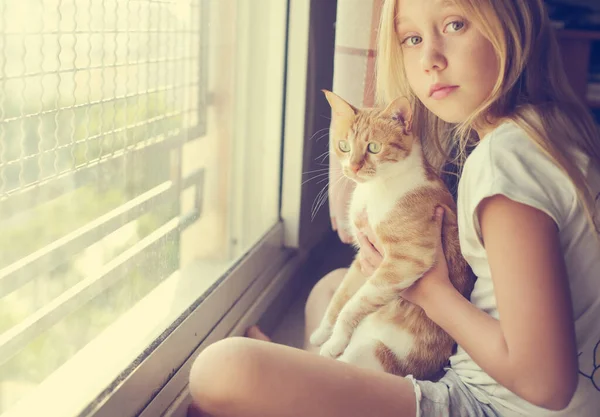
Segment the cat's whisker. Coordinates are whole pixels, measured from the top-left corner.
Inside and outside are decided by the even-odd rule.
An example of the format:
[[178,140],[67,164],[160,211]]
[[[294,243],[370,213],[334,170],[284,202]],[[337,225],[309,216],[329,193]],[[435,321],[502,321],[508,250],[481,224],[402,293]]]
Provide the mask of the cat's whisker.
[[[303,185],[309,182],[321,178],[317,182],[318,185],[324,182],[327,182],[323,189],[320,190],[312,205],[311,210],[311,216],[313,221],[318,211],[323,205],[327,199],[328,193],[327,193],[329,186],[329,168],[324,169],[312,171],[313,172],[326,171],[328,172],[322,172],[304,181],[301,185]],[[347,186],[348,180],[345,176],[341,175],[334,184],[334,188],[340,181],[344,181],[344,191]],[[334,173],[341,173],[342,169],[338,168],[333,170]]]
[[329,136],[329,133],[325,134],[316,139],[315,141],[317,144],[320,140]]
[[[318,163],[317,166],[328,167],[329,169],[329,164],[322,163]],[[340,171],[334,169],[333,171],[332,169],[332,172],[336,172],[336,173]]]
[[[303,181],[301,185],[303,185],[313,180],[315,180],[319,178],[321,178],[321,181],[329,179],[328,178],[328,173],[323,173],[314,176],[304,181]],[[325,177],[324,179],[321,177]]]
[[314,204],[313,205],[314,207],[311,214],[311,221],[314,221],[319,210],[327,199],[327,193],[326,191],[328,188],[326,184],[321,191],[319,193]]
[[324,133],[326,134],[323,134],[317,138],[315,140],[316,144],[317,143],[322,139],[328,136],[328,133]]
[[310,171],[307,171],[303,173],[303,175],[313,173],[319,172],[328,171],[328,168],[323,168],[314,170]]
[[[328,182],[321,190],[317,195],[313,203],[311,213],[311,221],[314,221],[319,210],[324,205],[328,198],[328,190],[331,185]],[[348,185],[347,184],[347,178],[343,176],[340,176],[333,185],[333,187],[337,186],[340,181],[345,181],[344,186]],[[319,181],[322,182],[329,179],[328,178]]]
[[315,132],[315,134],[329,130],[329,127],[324,127],[326,128],[322,128]]
[[329,127],[328,127],[319,130],[312,135],[309,140],[312,140],[315,136],[320,135],[324,132],[329,131]]
[[329,174],[328,170],[324,171],[326,172],[317,172],[305,173],[302,175],[313,175],[314,177],[314,178],[326,175],[328,176]]
[[329,184],[325,184],[325,186],[320,190],[315,199],[313,202],[311,210],[311,221],[315,221],[314,220],[319,210],[323,203],[323,199],[328,197],[327,196],[328,192],[327,194]]
[[[316,217],[316,215],[320,209],[328,200],[329,183],[324,186],[324,192],[321,200],[316,209],[315,215]],[[335,184],[344,178],[345,177],[342,177],[338,179]]]
[[[329,167],[326,168],[318,169],[310,171],[305,172],[301,175],[306,175],[310,174],[314,175],[312,177],[305,180],[301,185],[303,185],[315,179],[322,178],[322,179],[317,183],[321,183],[324,181],[329,179],[330,171]],[[341,169],[334,169],[333,172],[336,173],[341,173]],[[338,178],[338,181],[342,179],[344,179],[343,175],[342,177]],[[325,177],[327,178],[323,178],[321,177]]]
[[320,160],[318,159],[322,158],[324,159],[320,162],[323,162],[326,156],[328,156],[330,152],[328,151],[325,152],[315,158],[315,160]]
[[315,138],[315,143],[320,143],[318,142],[322,139],[324,139],[329,135],[324,135],[320,137],[319,136],[316,140]]

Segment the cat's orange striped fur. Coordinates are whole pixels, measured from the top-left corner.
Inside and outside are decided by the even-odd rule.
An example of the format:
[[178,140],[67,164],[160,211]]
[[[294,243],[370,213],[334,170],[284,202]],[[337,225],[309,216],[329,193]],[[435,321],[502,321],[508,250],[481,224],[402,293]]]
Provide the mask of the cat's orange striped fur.
[[439,237],[435,217],[436,206],[445,208],[443,227],[443,248],[447,259],[451,283],[466,297],[470,295],[474,282],[474,277],[460,252],[455,204],[451,195],[441,180],[427,163],[421,151],[420,141],[411,132],[411,109],[407,98],[398,98],[385,109],[356,109],[338,96],[328,91],[324,91],[332,108],[331,145],[340,161],[345,175],[357,183],[350,206],[350,229],[354,237],[369,224],[377,237],[377,246],[382,249],[383,261],[370,277],[365,276],[358,261],[354,260],[341,285],[334,295],[319,328],[311,335],[311,343],[321,347],[320,354],[366,367],[404,376],[410,374],[420,379],[433,379],[447,362],[454,349],[454,341],[442,329],[429,319],[421,308],[402,299],[399,293],[411,285],[433,266]]

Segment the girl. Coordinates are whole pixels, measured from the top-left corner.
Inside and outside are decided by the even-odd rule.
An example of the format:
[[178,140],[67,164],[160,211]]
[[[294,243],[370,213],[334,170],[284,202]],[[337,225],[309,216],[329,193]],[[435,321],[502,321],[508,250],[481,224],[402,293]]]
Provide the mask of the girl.
[[[444,255],[439,252],[437,265],[401,296],[418,305],[456,340],[459,346],[444,377],[438,382],[420,381],[362,369],[296,349],[256,340],[239,338],[220,341],[199,354],[190,375],[190,389],[195,405],[207,415],[261,417],[412,416],[598,416],[600,412],[600,243],[600,211],[595,206],[600,200],[600,142],[592,119],[566,82],[555,38],[541,0],[385,0],[378,45],[378,93],[381,104],[403,94],[414,100],[414,130],[428,148],[429,161],[440,169],[453,147],[463,156],[467,148],[472,149],[463,166],[457,198],[461,249],[478,278],[469,303],[449,283]],[[307,333],[311,335],[344,271],[334,271],[315,287],[307,304]],[[365,267],[376,268],[381,258],[366,237],[360,241]]]

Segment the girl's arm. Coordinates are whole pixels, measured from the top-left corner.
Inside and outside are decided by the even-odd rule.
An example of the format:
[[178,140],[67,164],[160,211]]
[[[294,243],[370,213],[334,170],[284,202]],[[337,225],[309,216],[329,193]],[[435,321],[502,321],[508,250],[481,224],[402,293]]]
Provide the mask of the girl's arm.
[[496,295],[500,320],[496,320],[467,301],[454,288],[447,285],[433,285],[421,304],[430,318],[447,331],[481,368],[499,383],[526,400],[544,408],[557,410],[565,408],[571,400],[578,382],[578,369],[573,316],[568,279],[556,224],[548,215],[532,207],[515,202],[501,195],[497,195],[484,200],[479,207],[478,213]]

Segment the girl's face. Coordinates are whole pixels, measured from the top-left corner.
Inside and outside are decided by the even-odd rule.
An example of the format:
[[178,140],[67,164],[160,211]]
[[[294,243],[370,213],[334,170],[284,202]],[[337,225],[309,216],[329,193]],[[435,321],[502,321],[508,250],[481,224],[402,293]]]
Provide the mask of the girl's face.
[[396,30],[402,48],[405,71],[410,87],[422,103],[439,118],[450,123],[458,123],[467,119],[489,96],[499,75],[499,65],[492,45],[479,30],[460,10],[451,0],[397,0]]

